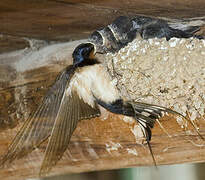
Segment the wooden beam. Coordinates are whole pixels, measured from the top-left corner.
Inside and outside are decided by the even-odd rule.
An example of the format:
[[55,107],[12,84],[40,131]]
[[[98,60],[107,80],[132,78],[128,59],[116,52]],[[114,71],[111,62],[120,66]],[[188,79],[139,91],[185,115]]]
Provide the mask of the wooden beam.
[[[0,157],[6,152],[9,144],[23,123],[29,115],[37,106],[48,88],[52,83],[59,72],[66,66],[72,63],[71,55],[75,46],[85,40],[68,43],[62,43],[50,45],[37,46],[9,53],[0,54],[0,142]],[[73,135],[68,149],[65,153],[63,157],[52,170],[50,175],[91,171],[129,167],[154,165],[147,146],[143,143],[143,138],[138,124],[123,116],[117,115],[103,111],[102,116],[94,119],[81,121],[78,126]],[[180,127],[173,116],[169,115],[159,120],[172,137],[168,137],[157,123],[153,130],[153,137],[151,143],[156,161],[158,165],[165,164],[173,164],[189,162],[205,162],[205,149],[204,142],[199,138],[194,130],[189,126],[185,131]],[[16,161],[4,168],[0,169],[0,177],[7,180],[32,178],[37,177],[47,142],[46,142],[24,158]],[[205,135],[205,122],[200,118],[198,122],[201,134]]]
[[11,0],[0,0],[0,17],[1,21],[0,28],[0,33],[6,35],[14,35],[22,37],[27,37],[48,40],[58,40],[65,41],[87,38],[89,34],[98,28],[101,28],[110,23],[117,17],[121,15],[133,15],[140,14],[173,18],[181,18],[205,16],[205,2],[202,0],[189,0],[183,1],[171,0],[155,0],[154,2],[149,0],[138,1],[134,0],[122,0],[119,2],[118,0],[104,1],[106,0],[97,1],[83,0],[85,1],[67,0],[32,0],[28,1],[22,0],[15,1]]

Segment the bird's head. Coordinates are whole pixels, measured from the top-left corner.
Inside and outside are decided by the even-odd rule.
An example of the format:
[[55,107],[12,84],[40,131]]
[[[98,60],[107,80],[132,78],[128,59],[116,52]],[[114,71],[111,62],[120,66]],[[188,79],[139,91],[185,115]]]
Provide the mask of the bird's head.
[[94,45],[90,43],[83,43],[79,45],[78,45],[73,52],[72,56],[73,58],[73,64],[74,66],[78,65],[84,61],[85,60],[87,60],[94,59],[95,49]]

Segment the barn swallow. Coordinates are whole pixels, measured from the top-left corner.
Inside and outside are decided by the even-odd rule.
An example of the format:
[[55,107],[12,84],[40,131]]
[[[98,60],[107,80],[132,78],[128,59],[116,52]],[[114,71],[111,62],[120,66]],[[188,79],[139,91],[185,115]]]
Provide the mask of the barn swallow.
[[1,164],[9,163],[26,155],[41,145],[44,141],[48,139],[48,143],[45,151],[45,155],[40,170],[40,175],[44,175],[48,173],[53,166],[60,160],[68,147],[71,136],[77,125],[80,120],[89,119],[100,116],[100,111],[99,106],[101,106],[113,113],[132,117],[143,127],[143,131],[152,156],[155,163],[150,144],[151,136],[151,129],[154,125],[156,119],[160,118],[164,112],[171,113],[180,114],[164,107],[138,102],[125,101],[119,94],[118,90],[111,82],[109,74],[101,63],[95,57],[95,46],[90,43],[83,43],[76,47],[72,55],[73,59],[73,64],[65,68],[58,76],[54,84],[49,89],[43,100],[34,113],[27,119],[9,147],[7,153],[2,159]]

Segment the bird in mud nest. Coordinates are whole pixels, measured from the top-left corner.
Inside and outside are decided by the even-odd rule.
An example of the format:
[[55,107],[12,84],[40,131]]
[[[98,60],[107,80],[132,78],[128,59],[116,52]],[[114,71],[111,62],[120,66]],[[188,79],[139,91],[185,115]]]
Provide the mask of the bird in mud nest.
[[91,43],[84,43],[77,46],[72,54],[73,58],[73,64],[67,67],[59,74],[54,83],[49,89],[42,102],[37,109],[26,121],[10,145],[7,152],[1,161],[1,165],[9,163],[26,155],[42,144],[46,140],[49,138],[44,157],[40,170],[39,175],[46,175],[57,162],[61,159],[69,144],[71,136],[80,120],[89,119],[100,116],[99,106],[101,106],[113,113],[120,114],[134,118],[141,126],[154,162],[156,164],[152,151],[150,143],[151,137],[152,136],[151,129],[154,125],[156,119],[160,118],[164,112],[182,115],[170,109],[155,105],[136,102],[125,101],[119,94],[118,90],[111,82],[110,76],[103,65],[95,57],[95,46]]

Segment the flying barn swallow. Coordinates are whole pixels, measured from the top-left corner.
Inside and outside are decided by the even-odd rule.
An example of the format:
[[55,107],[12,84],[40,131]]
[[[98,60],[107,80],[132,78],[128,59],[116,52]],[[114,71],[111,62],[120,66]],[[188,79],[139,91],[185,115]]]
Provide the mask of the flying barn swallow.
[[164,107],[138,102],[125,101],[120,95],[116,87],[112,83],[109,74],[103,65],[95,57],[95,46],[91,43],[83,43],[76,47],[72,55],[73,59],[73,64],[69,66],[59,74],[55,82],[49,89],[42,102],[37,109],[26,121],[10,145],[7,153],[2,159],[1,164],[9,163],[26,155],[41,145],[44,141],[48,139],[48,143],[46,149],[45,154],[40,171],[40,175],[44,175],[49,172],[52,167],[59,161],[68,147],[71,136],[79,121],[85,119],[89,119],[100,116],[100,111],[99,106],[101,106],[113,113],[120,114],[132,117],[143,127],[143,131],[149,147],[152,156],[155,163],[150,144],[151,136],[151,129],[154,125],[156,119],[160,118],[164,112],[180,114]]

